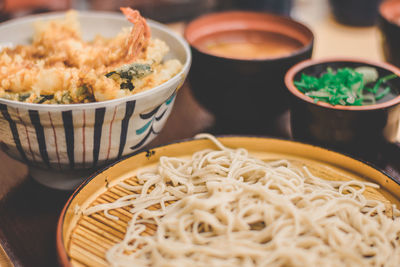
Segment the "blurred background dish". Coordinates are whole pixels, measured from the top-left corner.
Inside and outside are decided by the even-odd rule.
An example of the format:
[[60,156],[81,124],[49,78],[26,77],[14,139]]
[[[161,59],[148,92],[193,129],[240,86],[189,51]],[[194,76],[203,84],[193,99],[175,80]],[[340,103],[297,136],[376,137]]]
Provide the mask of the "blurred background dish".
[[[143,147],[157,136],[169,116],[178,90],[182,85],[189,70],[191,61],[190,49],[185,40],[161,24],[152,21],[148,21],[153,36],[165,41],[171,49],[167,58],[178,58],[184,65],[182,71],[166,82],[149,90],[130,96],[103,102],[63,105],[33,104],[1,99],[0,104],[1,113],[0,120],[2,127],[0,137],[5,152],[12,157],[29,165],[31,176],[42,183],[55,188],[72,189],[88,175],[101,166]],[[115,13],[97,12],[80,12],[78,16],[82,29],[82,33],[85,39],[91,40],[99,33],[106,37],[113,37],[124,27],[131,27],[130,23],[121,15]],[[66,13],[51,13],[46,15],[34,16],[18,19],[0,25],[0,42],[14,45],[28,43],[33,34],[32,23],[38,19],[45,20],[61,18]]]
[[165,23],[168,22],[173,22],[182,20],[186,20],[222,7],[227,1],[209,0],[137,0],[133,1],[127,0],[115,0],[111,1],[97,0],[88,0],[89,9],[101,11],[109,11],[111,10],[118,11],[121,6],[129,6],[140,11],[143,16]]
[[25,16],[29,14],[40,13],[54,11],[64,11],[72,7],[72,2],[74,1],[68,0],[2,0],[0,3],[0,21],[3,21],[18,17]]
[[378,14],[378,7],[381,0],[330,0],[330,5],[334,16],[336,20],[340,23],[353,26],[371,26],[375,24],[377,20]]
[[311,57],[314,37],[312,32],[305,26],[289,18],[266,13],[245,11],[228,11],[201,16],[189,23],[185,30],[184,35],[191,47],[193,58],[192,68],[189,74],[189,80],[192,91],[197,100],[216,117],[216,132],[231,133],[256,133],[273,134],[273,129],[277,119],[288,107],[288,95],[284,87],[283,78],[285,73],[291,66],[300,61]]
[[389,97],[372,105],[353,106],[333,105],[319,101],[318,102],[299,91],[294,82],[300,80],[303,73],[308,75],[319,76],[327,71],[328,66],[334,70],[345,67],[352,68],[363,66],[372,67],[376,69],[380,77],[392,74],[400,75],[400,70],[392,65],[384,63],[371,62],[367,60],[343,58],[327,59],[307,60],[299,63],[291,68],[287,73],[285,77],[285,83],[291,95],[291,119],[290,123],[293,137],[297,140],[303,140],[325,146],[337,148],[349,152],[374,152],[382,145],[388,142],[397,142],[400,119],[400,79],[398,78],[388,81],[383,85],[391,87],[393,94]]
[[388,0],[381,3],[379,10],[378,26],[381,33],[382,41],[383,52],[386,60],[391,63],[399,67],[400,67],[400,0]]
[[99,0],[92,0],[88,1],[90,9],[99,10],[118,10],[120,6],[130,6],[141,11],[142,15],[162,22],[187,21],[204,14],[223,10],[245,10],[262,11],[289,16],[293,6],[293,0],[138,0],[134,1],[126,0],[109,1]]
[[232,3],[232,7],[236,9],[244,10],[263,11],[271,13],[283,15],[290,16],[291,11],[293,6],[293,0],[233,0]]

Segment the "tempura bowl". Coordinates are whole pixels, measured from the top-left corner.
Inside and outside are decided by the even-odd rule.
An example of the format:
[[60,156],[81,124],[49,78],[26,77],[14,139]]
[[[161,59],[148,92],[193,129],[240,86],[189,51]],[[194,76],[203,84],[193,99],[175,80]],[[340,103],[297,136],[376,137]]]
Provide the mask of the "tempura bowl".
[[[55,188],[72,188],[78,184],[89,174],[104,165],[142,148],[157,136],[163,128],[173,106],[176,94],[186,78],[191,62],[191,54],[190,49],[185,40],[165,26],[156,22],[147,20],[153,36],[165,41],[171,49],[166,58],[177,58],[182,62],[183,68],[179,73],[166,82],[149,90],[138,93],[134,95],[109,101],[79,104],[63,104],[57,105],[24,103],[0,98],[0,138],[3,150],[13,158],[28,164],[31,176],[42,183]],[[113,37],[124,27],[133,26],[121,15],[116,13],[98,12],[80,12],[78,16],[81,26],[83,39],[90,40],[97,34],[107,37]],[[36,15],[10,21],[0,25],[0,45],[6,45],[25,44],[29,43],[33,34],[33,22],[39,19],[44,20],[54,19],[63,17],[66,13],[50,13],[43,15]]]

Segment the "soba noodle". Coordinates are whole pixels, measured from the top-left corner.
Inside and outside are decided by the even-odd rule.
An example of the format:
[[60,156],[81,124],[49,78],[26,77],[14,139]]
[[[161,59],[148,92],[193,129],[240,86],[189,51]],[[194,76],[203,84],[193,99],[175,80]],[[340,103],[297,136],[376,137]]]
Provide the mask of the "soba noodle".
[[[121,266],[294,266],[400,266],[400,211],[394,207],[390,211],[383,202],[366,198],[363,194],[367,186],[378,188],[375,184],[353,180],[343,181],[329,181],[314,176],[306,167],[298,168],[286,160],[266,162],[250,156],[245,149],[229,149],[212,136],[203,134],[197,137],[211,139],[219,150],[207,149],[196,153],[189,159],[161,157],[158,166],[136,174],[140,186],[134,186],[124,183],[119,184],[133,193],[117,200],[113,203],[94,206],[84,210],[85,216],[102,210],[110,218],[119,219],[107,212],[111,209],[130,206],[133,215],[123,240],[107,251],[106,258],[110,265]],[[154,236],[145,233],[147,227],[155,231]]]

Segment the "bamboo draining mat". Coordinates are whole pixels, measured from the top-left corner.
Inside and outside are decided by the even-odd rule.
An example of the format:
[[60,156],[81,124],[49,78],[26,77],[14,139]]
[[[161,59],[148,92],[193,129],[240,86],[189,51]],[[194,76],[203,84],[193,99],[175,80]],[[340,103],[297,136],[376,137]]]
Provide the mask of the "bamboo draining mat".
[[[105,257],[106,252],[115,244],[122,240],[126,231],[127,225],[133,215],[129,212],[130,206],[109,211],[111,215],[117,216],[120,220],[115,220],[107,218],[102,211],[88,216],[81,216],[71,233],[70,238],[67,243],[67,250],[73,266],[107,266],[107,261]],[[308,168],[313,174],[325,179],[348,180],[348,174],[315,162],[296,160],[292,160],[292,163],[300,167],[306,164]],[[92,202],[89,206],[112,202],[121,197],[133,193],[118,185],[115,185],[109,188]],[[391,210],[391,202],[377,190],[373,188],[367,188],[365,194],[368,199],[378,199],[385,203],[388,209]],[[135,177],[124,179],[124,182],[130,185],[137,185]],[[144,234],[153,235],[156,229],[152,226],[147,225],[147,229]],[[269,156],[267,160],[277,159]],[[356,178],[363,180],[361,177]]]
[[[109,211],[109,213],[119,218],[119,220],[108,219],[103,212],[96,213],[89,216],[82,216],[79,220],[71,235],[68,246],[69,255],[74,266],[83,266],[88,265],[103,266],[107,266],[107,262],[105,258],[106,251],[114,245],[122,240],[126,231],[128,221],[131,219],[132,215],[129,211],[130,207],[125,207]],[[100,204],[112,202],[123,196],[133,193],[117,185],[115,185],[99,196],[90,206]],[[135,178],[130,178],[123,181],[126,183],[132,185],[138,185]],[[154,233],[154,229],[148,228],[147,233],[150,234]]]

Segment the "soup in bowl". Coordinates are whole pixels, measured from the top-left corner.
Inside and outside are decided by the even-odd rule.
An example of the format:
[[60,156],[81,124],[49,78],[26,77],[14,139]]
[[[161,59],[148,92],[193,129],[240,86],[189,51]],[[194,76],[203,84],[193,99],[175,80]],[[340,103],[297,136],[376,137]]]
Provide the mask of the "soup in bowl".
[[236,30],[217,34],[215,35],[210,35],[195,41],[193,45],[205,52],[221,57],[249,60],[264,59],[280,57],[289,55],[302,47],[302,43],[299,41],[288,36],[278,33],[256,30]]

